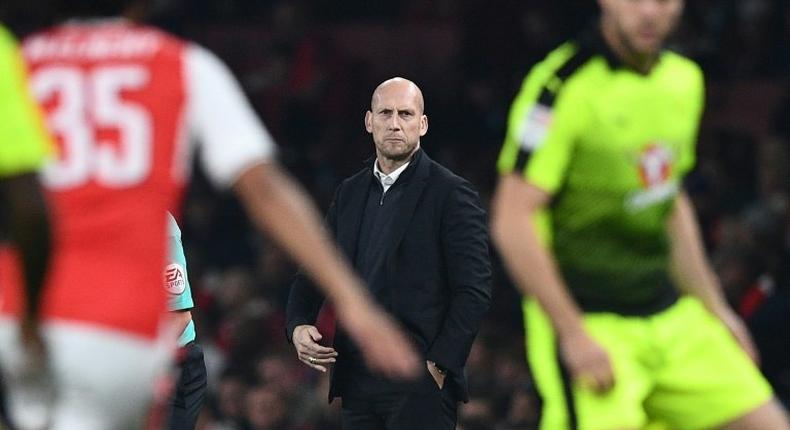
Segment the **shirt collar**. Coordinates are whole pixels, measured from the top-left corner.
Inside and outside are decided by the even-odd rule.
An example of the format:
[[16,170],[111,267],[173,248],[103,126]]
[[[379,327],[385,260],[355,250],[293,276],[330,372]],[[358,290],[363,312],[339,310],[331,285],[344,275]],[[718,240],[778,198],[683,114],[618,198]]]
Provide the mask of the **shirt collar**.
[[405,163],[401,166],[389,174],[385,174],[379,169],[378,164],[378,159],[376,159],[373,164],[373,169],[374,175],[379,181],[383,186],[389,186],[393,185],[410,164],[411,160]]

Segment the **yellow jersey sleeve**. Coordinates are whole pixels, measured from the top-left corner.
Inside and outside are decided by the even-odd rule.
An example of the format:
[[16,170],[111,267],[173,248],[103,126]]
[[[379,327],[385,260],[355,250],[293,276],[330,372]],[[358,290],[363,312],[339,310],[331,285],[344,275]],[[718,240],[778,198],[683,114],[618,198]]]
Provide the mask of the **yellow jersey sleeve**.
[[509,113],[506,137],[498,160],[497,169],[501,175],[517,173],[531,183],[550,193],[554,193],[562,185],[575,141],[587,117],[584,105],[574,98],[573,89],[568,87],[557,72],[578,55],[576,47],[572,44],[565,44],[550,54],[545,60],[534,67],[526,77],[520,91],[513,102]]
[[38,170],[52,151],[52,144],[38,108],[28,91],[25,66],[18,46],[14,38],[4,27],[0,26],[0,178],[31,172]]

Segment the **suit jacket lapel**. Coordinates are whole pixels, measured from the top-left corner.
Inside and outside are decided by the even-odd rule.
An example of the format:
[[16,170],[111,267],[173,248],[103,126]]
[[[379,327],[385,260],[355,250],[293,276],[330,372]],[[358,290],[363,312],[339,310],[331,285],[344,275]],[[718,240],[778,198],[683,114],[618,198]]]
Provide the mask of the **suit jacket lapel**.
[[372,179],[372,167],[367,168],[363,171],[358,173],[354,179],[348,183],[347,188],[344,192],[348,197],[348,204],[343,204],[338,206],[337,218],[338,222],[337,240],[339,245],[343,249],[353,265],[356,258],[356,254],[363,212],[367,199]]
[[398,214],[395,219],[386,241],[389,245],[386,255],[387,261],[387,268],[392,269],[394,262],[394,257],[401,242],[412,219],[418,203],[427,183],[430,164],[430,158],[420,149],[420,153],[415,161],[417,163],[413,175],[409,180],[408,184],[404,184],[405,188],[398,210]]

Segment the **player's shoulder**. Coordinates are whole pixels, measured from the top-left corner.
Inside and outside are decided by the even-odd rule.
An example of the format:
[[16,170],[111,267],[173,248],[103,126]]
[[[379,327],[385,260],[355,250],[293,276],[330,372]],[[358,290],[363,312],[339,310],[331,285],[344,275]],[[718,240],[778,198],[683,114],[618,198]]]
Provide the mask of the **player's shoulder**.
[[0,67],[4,68],[16,63],[18,56],[18,42],[11,32],[0,23]]
[[8,29],[0,21],[0,52],[5,53],[13,50],[16,44],[16,39]]
[[605,71],[605,62],[597,51],[582,40],[572,39],[561,44],[549,52],[544,59],[535,64],[523,80],[521,94],[529,100],[538,98],[548,90],[553,94],[559,94],[561,89],[566,98],[574,98],[574,94],[584,94],[576,90],[592,85],[595,86],[598,78],[604,75],[600,72]]
[[187,65],[186,71],[196,85],[203,87],[215,87],[218,85],[222,86],[235,79],[234,74],[226,63],[216,54],[209,49],[198,43],[190,41],[187,45],[184,55],[185,61]]
[[535,68],[555,72],[565,65],[571,60],[579,55],[579,47],[577,41],[569,40],[550,50],[541,61],[536,64]]
[[147,34],[157,38],[164,43],[170,44],[182,47],[191,46],[193,42],[179,36],[175,35],[157,27],[149,25],[139,25],[135,27],[139,32]]
[[669,73],[675,75],[680,79],[692,79],[702,81],[703,77],[703,72],[701,68],[694,60],[672,50],[666,50],[662,53],[661,60]]
[[219,56],[206,47],[196,42],[190,41],[186,43],[186,53],[192,67],[196,67],[202,69],[208,68],[209,69],[213,69],[220,68],[224,70],[227,69],[227,65],[222,60]]
[[547,70],[562,80],[568,80],[571,76],[590,75],[597,73],[603,73],[612,69],[613,64],[617,62],[611,49],[606,42],[598,26],[587,26],[578,35],[551,50],[546,56],[536,67]]
[[143,40],[148,40],[157,46],[157,55],[162,56],[183,57],[186,53],[194,48],[195,43],[183,38],[151,25],[144,25],[140,24],[131,26],[127,30],[130,35],[134,35],[139,37]]
[[575,75],[585,66],[592,56],[589,50],[585,49],[577,40],[569,40],[548,52],[542,60],[535,64],[528,74],[527,79],[536,79],[545,80],[554,77],[558,78],[564,81]]

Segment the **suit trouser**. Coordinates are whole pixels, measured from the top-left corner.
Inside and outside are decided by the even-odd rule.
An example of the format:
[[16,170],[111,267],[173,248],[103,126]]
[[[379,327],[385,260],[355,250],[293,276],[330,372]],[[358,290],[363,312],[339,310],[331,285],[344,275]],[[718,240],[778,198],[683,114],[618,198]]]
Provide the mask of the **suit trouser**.
[[346,380],[342,392],[342,429],[347,430],[454,430],[457,422],[457,402],[446,383],[441,390],[426,368],[421,378],[413,383],[399,383],[369,374],[362,370],[356,372]]
[[191,430],[195,428],[206,395],[207,383],[207,373],[205,365],[203,350],[199,344],[192,342],[184,347],[184,356],[179,364],[180,372],[178,383],[175,390],[168,422],[168,430]]

